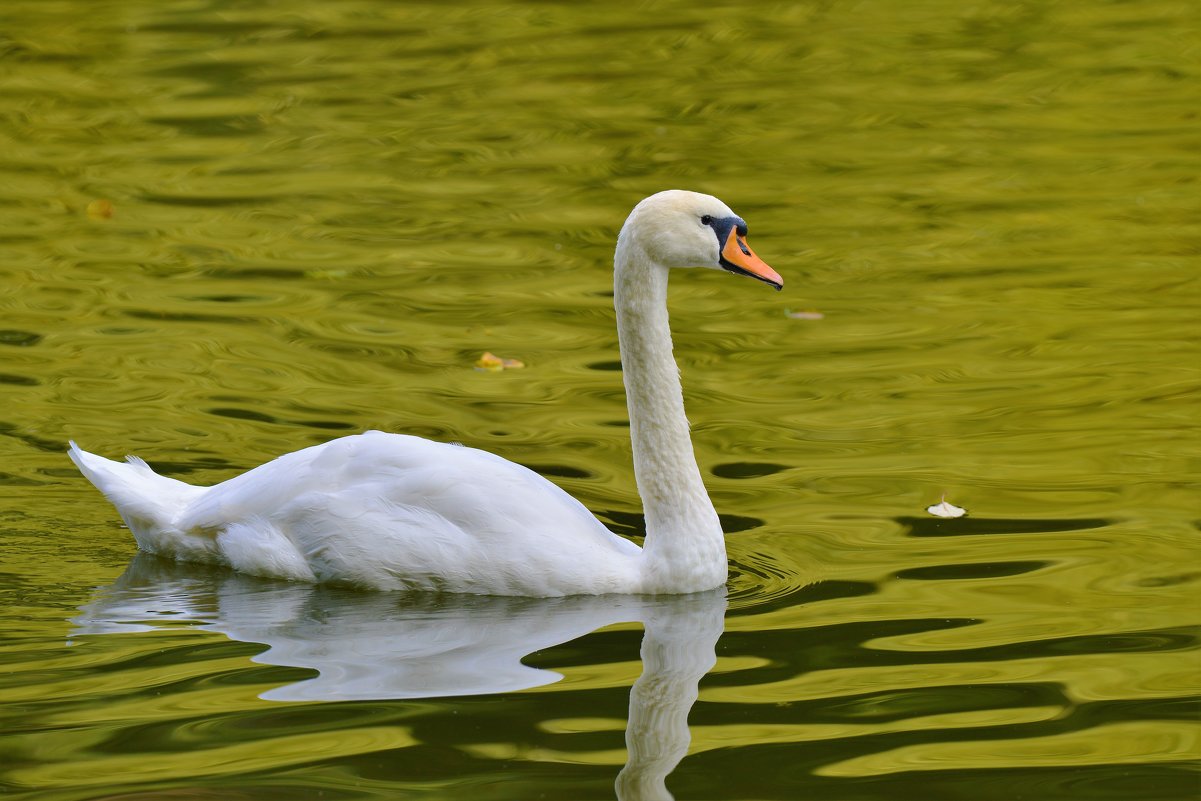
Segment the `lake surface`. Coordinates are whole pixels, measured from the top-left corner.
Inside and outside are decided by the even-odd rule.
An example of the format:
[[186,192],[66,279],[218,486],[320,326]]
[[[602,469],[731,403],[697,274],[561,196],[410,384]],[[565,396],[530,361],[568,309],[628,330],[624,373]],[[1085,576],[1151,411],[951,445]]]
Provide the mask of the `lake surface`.
[[[1196,10],[1189,2],[887,2],[566,4],[6,0],[0,47],[0,792],[26,799],[664,799],[1184,799],[1198,796],[1201,461],[1198,454],[1201,91]],[[67,439],[112,458],[135,452],[168,476],[212,484],[285,452],[371,427],[466,443],[530,466],[567,489],[622,535],[641,537],[610,293],[613,239],[639,198],[671,186],[716,193],[749,221],[751,246],[786,278],[785,292],[704,270],[674,275],[670,309],[699,464],[726,528],[732,568],[728,591],[692,597],[537,600],[393,596],[264,581],[139,557],[115,513],[64,456]],[[499,373],[473,369],[485,350],[525,364]],[[942,497],[970,512],[958,520],[926,514]]]

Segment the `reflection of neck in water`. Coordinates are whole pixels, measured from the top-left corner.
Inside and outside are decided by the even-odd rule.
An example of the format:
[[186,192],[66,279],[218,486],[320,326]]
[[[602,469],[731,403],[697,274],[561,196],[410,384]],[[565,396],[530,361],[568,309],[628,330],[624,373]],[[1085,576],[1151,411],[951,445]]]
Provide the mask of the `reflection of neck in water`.
[[318,675],[262,693],[269,700],[304,701],[381,700],[511,692],[556,682],[562,675],[522,664],[521,658],[617,623],[639,621],[646,627],[642,647],[643,672],[631,690],[627,743],[630,759],[616,781],[621,801],[656,801],[669,798],[664,779],[684,756],[690,741],[686,717],[697,696],[698,681],[715,664],[714,648],[724,626],[725,589],[684,596],[577,596],[546,599],[478,596],[422,596],[360,592],[321,586],[266,581],[222,570],[190,567],[139,553],[122,576],[79,611],[72,636],[131,632],[186,626],[218,632],[234,640],[266,644],[268,649],[252,658],[255,662],[312,669]]
[[724,628],[725,599],[723,593],[718,604],[707,598],[698,598],[695,605],[650,610],[644,618],[645,632],[641,648],[643,672],[631,689],[629,715],[626,733],[628,760],[615,782],[619,801],[669,801],[674,797],[666,790],[665,779],[686,754],[691,741],[687,717],[697,697],[699,680],[715,665],[715,645]]

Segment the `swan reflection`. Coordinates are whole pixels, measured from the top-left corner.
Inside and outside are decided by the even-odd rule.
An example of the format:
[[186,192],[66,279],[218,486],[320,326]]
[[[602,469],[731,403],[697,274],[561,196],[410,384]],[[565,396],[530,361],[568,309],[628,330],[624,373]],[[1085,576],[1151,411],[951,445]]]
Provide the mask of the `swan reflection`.
[[191,567],[139,553],[114,584],[102,589],[74,620],[73,636],[137,632],[184,626],[218,632],[234,640],[264,644],[267,650],[251,658],[258,663],[314,669],[315,676],[263,692],[262,698],[283,701],[327,701],[409,699],[511,692],[554,683],[562,674],[522,664],[522,658],[617,623],[640,622],[646,628],[641,649],[643,672],[632,688],[626,737],[629,759],[616,781],[619,799],[671,799],[663,781],[685,754],[691,740],[686,718],[697,697],[697,682],[715,664],[715,645],[724,627],[725,589],[684,596],[580,596],[548,599],[472,596],[416,596],[361,592],[297,583],[270,582],[230,572]]

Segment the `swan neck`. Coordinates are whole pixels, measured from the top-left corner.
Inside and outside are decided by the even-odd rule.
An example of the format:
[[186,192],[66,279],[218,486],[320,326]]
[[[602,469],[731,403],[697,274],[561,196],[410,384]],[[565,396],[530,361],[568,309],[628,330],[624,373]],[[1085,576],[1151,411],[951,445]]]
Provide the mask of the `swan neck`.
[[636,481],[643,502],[647,533],[644,549],[646,592],[689,592],[710,589],[725,582],[728,570],[724,541],[717,515],[707,494],[694,455],[685,411],[678,367],[673,357],[667,305],[668,268],[656,262],[623,235],[616,254],[614,294]]

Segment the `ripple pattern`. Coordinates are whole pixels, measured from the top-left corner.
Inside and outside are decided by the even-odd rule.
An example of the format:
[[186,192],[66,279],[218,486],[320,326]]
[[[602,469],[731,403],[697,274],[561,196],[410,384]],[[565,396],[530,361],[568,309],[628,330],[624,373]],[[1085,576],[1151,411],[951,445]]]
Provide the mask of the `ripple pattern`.
[[[757,6],[673,1],[634,5],[345,2],[232,3],[5,0],[0,100],[0,787],[37,801],[187,798],[601,799],[635,787],[636,797],[798,799],[931,798],[1178,801],[1196,796],[1197,711],[1198,362],[1196,12],[1181,2],[794,3]],[[129,534],[63,457],[68,438],[109,456],[133,451],[170,476],[206,484],[339,434],[378,427],[486,448],[542,472],[634,541],[646,534],[631,467],[609,272],[615,235],[632,201],[670,185],[717,193],[748,219],[756,250],[786,277],[784,294],[700,269],[673,277],[670,309],[698,460],[728,536],[732,575],[724,608],[642,599],[470,606],[456,619],[448,599],[366,598],[134,560]],[[471,662],[490,630],[495,648],[543,636],[528,652]],[[493,374],[471,368],[484,350],[522,360],[526,368]],[[372,673],[405,631],[425,648]],[[970,512],[956,521],[923,515],[942,496]],[[399,675],[416,675],[427,696],[388,692]],[[453,672],[429,653],[462,655]]]

